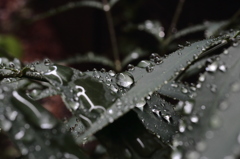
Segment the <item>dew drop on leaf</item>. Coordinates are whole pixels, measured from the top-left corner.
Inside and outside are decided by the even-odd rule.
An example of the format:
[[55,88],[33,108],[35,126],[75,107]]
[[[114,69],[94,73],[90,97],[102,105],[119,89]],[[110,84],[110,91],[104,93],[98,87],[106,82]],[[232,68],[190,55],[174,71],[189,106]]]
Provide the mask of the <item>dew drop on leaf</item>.
[[199,118],[195,115],[190,117],[191,122],[196,123],[198,122]]
[[213,62],[213,63],[209,65],[206,67],[206,71],[211,72],[215,72],[217,70],[218,66],[217,62]]
[[222,110],[226,110],[229,106],[229,105],[226,101],[222,101],[219,105],[219,109]]
[[117,74],[112,70],[111,70],[107,73],[111,76],[113,77]]
[[19,140],[23,138],[25,134],[25,131],[23,130],[21,130],[15,134],[14,138],[17,140]]
[[186,125],[183,120],[180,120],[179,123],[179,132],[183,133],[184,131],[185,133]]
[[136,65],[141,68],[146,68],[146,67],[151,65],[150,61],[144,60],[141,61]]
[[186,114],[190,114],[192,111],[193,107],[193,103],[188,101],[186,101],[183,107],[183,112]]
[[144,100],[142,100],[136,103],[136,107],[142,111],[143,111],[144,106],[146,105],[146,101]]
[[171,159],[182,159],[182,153],[180,151],[176,150],[174,150],[171,155]]
[[134,82],[133,78],[128,74],[128,73],[125,72],[117,74],[116,79],[117,84],[122,87],[129,88],[130,88],[130,87]]

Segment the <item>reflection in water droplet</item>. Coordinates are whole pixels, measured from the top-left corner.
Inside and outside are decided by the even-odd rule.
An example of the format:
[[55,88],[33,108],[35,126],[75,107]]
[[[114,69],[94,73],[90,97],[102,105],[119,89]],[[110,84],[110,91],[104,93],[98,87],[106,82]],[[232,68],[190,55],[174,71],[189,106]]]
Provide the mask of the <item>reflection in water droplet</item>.
[[121,73],[117,74],[116,81],[118,85],[122,87],[129,88],[134,82],[133,78],[131,76],[124,72],[125,73]]

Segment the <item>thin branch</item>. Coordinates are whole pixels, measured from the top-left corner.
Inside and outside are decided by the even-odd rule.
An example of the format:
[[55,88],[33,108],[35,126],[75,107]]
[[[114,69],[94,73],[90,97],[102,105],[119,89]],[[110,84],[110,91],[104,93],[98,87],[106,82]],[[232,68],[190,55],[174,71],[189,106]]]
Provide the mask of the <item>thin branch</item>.
[[104,12],[105,10],[107,20],[108,26],[110,37],[112,48],[115,64],[115,67],[117,71],[120,71],[121,69],[121,62],[119,56],[119,51],[118,49],[116,36],[112,17],[110,10],[111,8],[108,2],[106,1],[108,0],[102,0],[103,6]]
[[54,9],[52,9],[44,13],[38,15],[34,17],[33,16],[32,22],[40,20],[48,17],[53,16],[66,11],[71,10],[75,8],[84,7],[90,7],[102,10],[103,8],[102,4],[100,2],[89,0],[85,0],[83,1],[75,2],[71,2],[58,7]]
[[179,17],[181,13],[185,0],[179,0],[179,2],[176,10],[171,24],[168,30],[166,38],[167,37],[169,37],[172,33],[172,29],[176,28],[177,22],[178,24]]

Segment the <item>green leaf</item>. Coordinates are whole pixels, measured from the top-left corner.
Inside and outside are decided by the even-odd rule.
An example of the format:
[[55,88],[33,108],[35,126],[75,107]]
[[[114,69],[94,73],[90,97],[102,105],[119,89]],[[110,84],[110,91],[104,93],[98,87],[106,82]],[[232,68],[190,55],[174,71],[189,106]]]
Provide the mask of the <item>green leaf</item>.
[[34,101],[31,100],[27,95],[13,87],[13,84],[9,85],[5,85],[0,88],[1,92],[0,107],[0,123],[1,127],[10,137],[14,142],[19,149],[22,155],[28,158],[37,158],[41,159],[50,158],[77,158],[81,159],[88,158],[79,148],[74,142],[72,137],[60,123],[57,119],[56,119],[46,110],[40,105]]
[[[239,124],[232,124],[238,117],[240,112],[238,102],[239,104],[239,97],[240,85],[239,81],[240,57],[239,53],[240,47],[231,47],[227,50],[229,54],[221,54],[218,59],[218,60],[208,65],[206,69],[208,71],[204,75],[205,82],[200,83],[201,87],[196,92],[196,97],[192,100],[193,108],[189,114],[182,119],[188,128],[181,134],[176,135],[173,143],[179,150],[184,152],[184,155],[187,159],[190,156],[204,156],[208,158],[222,158],[226,156],[234,156],[233,152],[236,146],[239,147],[238,142],[239,128],[240,128]],[[226,71],[222,71],[223,67],[225,67]],[[216,69],[212,69],[215,67],[216,65]]]

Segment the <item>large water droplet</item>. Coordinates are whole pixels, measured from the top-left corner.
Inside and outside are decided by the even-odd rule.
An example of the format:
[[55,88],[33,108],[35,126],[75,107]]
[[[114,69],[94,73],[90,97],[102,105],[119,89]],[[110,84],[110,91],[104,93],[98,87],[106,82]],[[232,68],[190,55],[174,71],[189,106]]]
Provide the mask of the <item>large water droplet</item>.
[[146,60],[143,60],[139,62],[137,66],[142,68],[146,68],[146,67],[151,65],[151,62]]
[[130,88],[130,87],[134,82],[133,78],[128,73],[124,72],[122,73],[117,74],[116,79],[117,84],[122,87],[129,88]]

